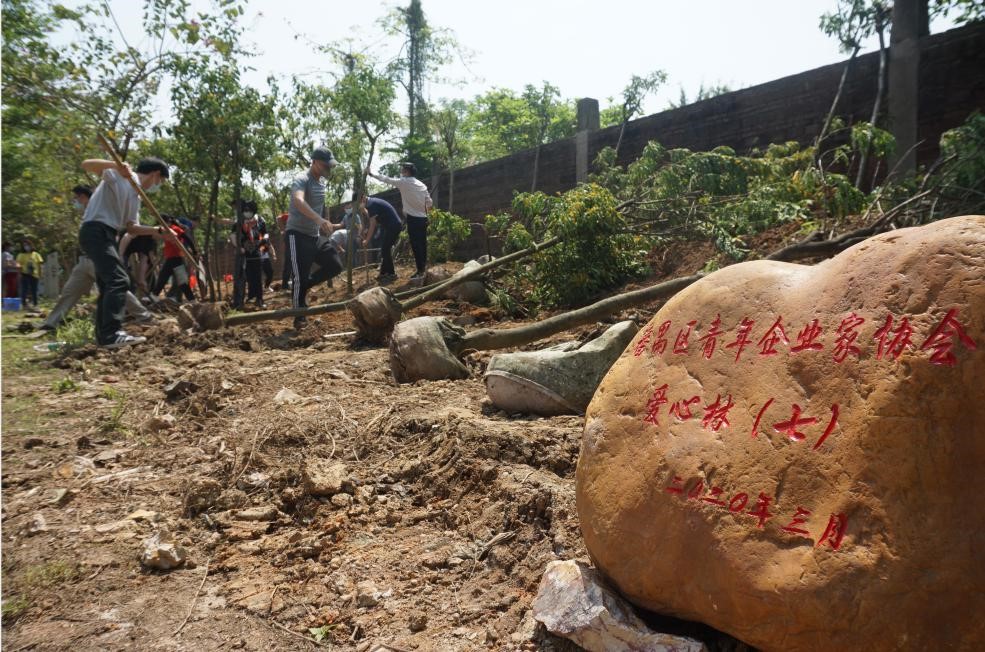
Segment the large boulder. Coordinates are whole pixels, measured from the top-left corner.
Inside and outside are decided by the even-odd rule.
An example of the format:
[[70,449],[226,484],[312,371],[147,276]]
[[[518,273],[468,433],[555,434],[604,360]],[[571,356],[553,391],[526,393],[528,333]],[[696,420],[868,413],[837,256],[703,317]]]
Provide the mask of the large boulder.
[[577,475],[577,505],[586,546],[597,565],[629,599],[651,610],[706,623],[764,650],[985,650],[985,499],[985,216],[969,216],[887,233],[870,239],[815,267],[760,260],[732,266],[695,283],[666,303],[612,367],[589,406]]
[[524,413],[548,416],[563,414],[583,414],[603,377],[639,329],[633,321],[624,321],[610,327],[603,334],[581,346],[568,344],[539,351],[498,354],[491,357],[484,379],[488,396],[495,406],[510,413]]

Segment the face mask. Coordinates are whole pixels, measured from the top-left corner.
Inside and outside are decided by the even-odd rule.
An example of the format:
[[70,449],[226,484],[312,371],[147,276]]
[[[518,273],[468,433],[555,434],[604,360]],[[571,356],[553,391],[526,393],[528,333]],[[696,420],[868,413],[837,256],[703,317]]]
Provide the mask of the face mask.
[[30,253],[32,251],[32,247],[28,246],[26,246],[25,245],[24,250],[26,253]]
[[253,218],[254,214],[254,213],[250,211],[243,212],[244,218],[248,220]]
[[72,207],[79,210],[83,208],[83,206],[79,200],[73,199],[71,202]]
[[161,187],[161,183],[156,183],[144,191],[148,194],[152,194],[157,192],[160,188]]

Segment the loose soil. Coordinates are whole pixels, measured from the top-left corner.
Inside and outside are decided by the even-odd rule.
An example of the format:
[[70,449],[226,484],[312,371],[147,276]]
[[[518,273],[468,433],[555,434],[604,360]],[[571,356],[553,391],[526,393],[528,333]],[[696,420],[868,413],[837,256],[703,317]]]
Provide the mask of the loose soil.
[[[396,385],[390,376],[387,351],[332,335],[351,330],[348,312],[315,317],[299,332],[286,320],[200,334],[181,333],[172,318],[145,329],[147,344],[111,353],[88,346],[66,354],[39,354],[15,328],[17,319],[4,314],[2,482],[3,650],[186,649],[298,650],[325,647],[341,650],[578,650],[543,631],[531,618],[531,602],[548,561],[586,557],[574,506],[574,474],[582,425],[581,417],[535,418],[505,414],[488,405],[481,378],[489,353],[471,355],[472,379]],[[164,531],[188,551],[189,562],[174,571],[149,571],[138,561],[145,538]],[[352,486],[331,497],[310,495],[303,478],[304,465],[317,459],[342,462]],[[495,320],[489,309],[442,301],[420,308],[416,314],[443,314],[469,324]],[[708,257],[697,250],[642,285],[702,269]],[[701,637],[714,649],[746,649],[723,635],[678,623],[660,623]],[[527,348],[591,337],[609,324],[596,324]],[[657,305],[612,316],[647,321]],[[342,299],[342,288],[318,291],[317,302]],[[267,307],[286,307],[287,295],[276,293]],[[296,395],[282,405],[276,399],[285,387]]]

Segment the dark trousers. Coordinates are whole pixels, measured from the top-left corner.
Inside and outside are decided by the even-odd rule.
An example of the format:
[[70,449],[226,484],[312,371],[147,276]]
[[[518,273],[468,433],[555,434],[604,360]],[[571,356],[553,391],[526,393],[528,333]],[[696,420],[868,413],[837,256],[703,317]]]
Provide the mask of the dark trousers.
[[411,216],[407,216],[406,220],[410,244],[415,260],[416,268],[418,273],[422,273],[426,270],[427,262],[427,236],[428,218],[424,217]]
[[[287,234],[293,281],[292,294],[292,307],[307,307],[306,294],[311,287],[328,280],[339,274],[343,267],[337,251],[327,238],[319,238],[290,230]],[[311,270],[313,264],[319,264],[319,269],[312,275]]]
[[38,278],[27,274],[21,274],[20,279],[20,297],[23,305],[26,305],[29,300],[35,306],[37,306],[38,300],[37,292],[38,288]]
[[126,294],[129,288],[129,277],[118,251],[115,229],[99,222],[84,222],[80,228],[79,240],[82,251],[93,261],[99,294],[95,316],[95,330],[98,343],[106,344],[115,340],[116,334],[121,328],[125,310]]
[[286,288],[291,277],[293,268],[289,242],[287,234],[285,232],[282,251],[283,261],[282,286]]
[[274,270],[271,258],[269,256],[262,259],[263,282],[264,288],[269,288],[274,276]]
[[379,241],[379,245],[381,252],[380,274],[395,274],[394,265],[392,255],[392,249],[398,240],[402,225],[387,225],[383,224],[381,228],[382,235]]
[[246,258],[244,266],[245,277],[247,288],[247,300],[251,299],[255,299],[259,305],[263,302],[262,261],[258,258]]
[[233,283],[233,293],[231,307],[238,308],[243,305],[246,289],[246,283],[245,268],[246,260],[245,255],[241,253],[236,253],[234,260]]
[[[157,279],[152,289],[152,295],[159,295],[177,268],[183,265],[184,261],[183,257],[173,257],[165,259]],[[169,294],[180,298],[182,295],[189,300],[194,300],[194,295],[191,291],[187,282],[180,284],[176,280],[172,282],[172,290]]]

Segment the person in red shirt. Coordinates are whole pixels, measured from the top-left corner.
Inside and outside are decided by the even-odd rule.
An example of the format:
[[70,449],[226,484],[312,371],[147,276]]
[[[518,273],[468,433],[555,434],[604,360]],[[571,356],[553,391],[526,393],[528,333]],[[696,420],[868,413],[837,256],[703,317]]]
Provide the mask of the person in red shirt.
[[[163,253],[164,257],[164,262],[160,271],[157,281],[152,289],[152,295],[157,297],[164,288],[170,278],[174,275],[173,290],[172,294],[184,295],[190,301],[194,301],[194,295],[189,286],[189,278],[183,255],[176,241],[165,240]],[[171,215],[163,215],[164,219],[168,222],[169,228],[181,242],[188,242],[185,238],[185,230]]]

